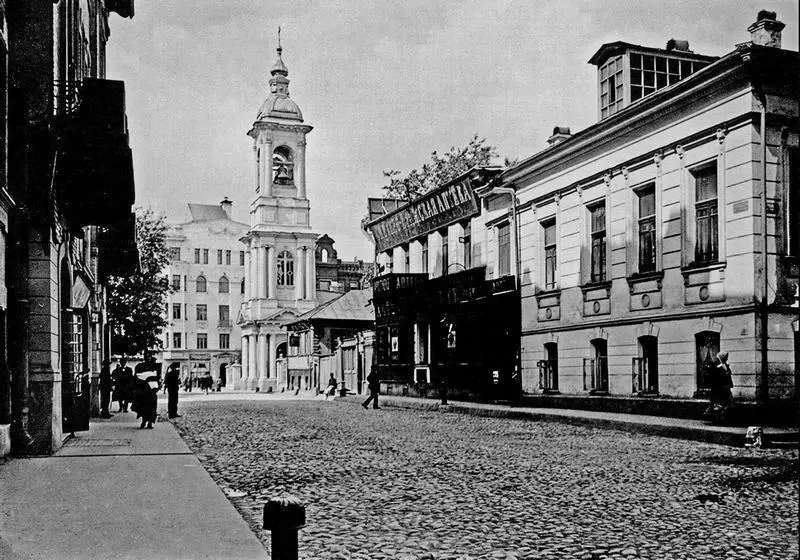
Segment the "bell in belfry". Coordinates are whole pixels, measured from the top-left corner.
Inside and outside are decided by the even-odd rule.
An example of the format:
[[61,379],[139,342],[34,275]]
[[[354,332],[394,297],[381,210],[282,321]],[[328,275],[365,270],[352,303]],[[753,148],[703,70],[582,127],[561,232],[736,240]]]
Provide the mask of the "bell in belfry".
[[280,165],[277,172],[276,176],[276,180],[282,182],[286,182],[291,181],[291,176],[286,165]]

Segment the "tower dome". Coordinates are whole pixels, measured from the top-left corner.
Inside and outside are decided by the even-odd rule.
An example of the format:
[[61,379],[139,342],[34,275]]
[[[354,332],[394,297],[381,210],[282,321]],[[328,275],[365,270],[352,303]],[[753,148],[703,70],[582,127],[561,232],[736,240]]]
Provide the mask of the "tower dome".
[[262,121],[276,119],[296,121],[303,122],[303,115],[298,105],[289,97],[289,88],[288,69],[282,59],[282,49],[279,36],[277,51],[277,59],[270,72],[271,77],[269,81],[270,89],[270,94],[260,107],[256,121]]

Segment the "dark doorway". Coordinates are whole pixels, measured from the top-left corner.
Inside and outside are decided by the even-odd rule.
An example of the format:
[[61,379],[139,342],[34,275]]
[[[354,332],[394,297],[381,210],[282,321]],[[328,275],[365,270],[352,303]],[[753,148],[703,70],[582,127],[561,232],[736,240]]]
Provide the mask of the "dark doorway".
[[220,365],[219,373],[220,387],[225,387],[227,382],[227,364],[224,363]]
[[696,383],[697,389],[695,397],[706,398],[709,388],[709,373],[713,368],[714,359],[720,350],[720,337],[719,333],[706,331],[696,334]]

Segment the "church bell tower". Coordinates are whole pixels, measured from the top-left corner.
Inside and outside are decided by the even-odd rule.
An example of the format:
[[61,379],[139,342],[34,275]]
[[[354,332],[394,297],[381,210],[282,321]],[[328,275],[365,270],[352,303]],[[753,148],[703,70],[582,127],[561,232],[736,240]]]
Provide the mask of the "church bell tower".
[[245,300],[238,319],[242,332],[242,373],[238,386],[245,389],[280,390],[287,387],[286,371],[281,371],[283,357],[288,355],[287,333],[281,329],[281,323],[316,307],[315,243],[318,236],[311,231],[309,202],[307,198],[305,164],[306,135],[314,128],[304,123],[302,111],[289,95],[289,71],[283,60],[279,29],[278,36],[277,59],[270,72],[268,96],[261,106],[248,135],[252,138],[253,170],[252,194],[250,208],[250,229],[241,240],[245,247]]

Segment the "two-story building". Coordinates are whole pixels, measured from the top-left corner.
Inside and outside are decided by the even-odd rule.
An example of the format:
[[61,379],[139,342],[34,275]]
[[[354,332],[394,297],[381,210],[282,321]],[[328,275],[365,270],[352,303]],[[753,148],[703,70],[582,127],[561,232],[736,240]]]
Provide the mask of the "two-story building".
[[[482,193],[501,172],[501,168],[486,167],[473,169],[404,205],[368,203],[372,219],[364,225],[374,240],[379,275],[373,279],[373,302],[375,309],[375,360],[385,388],[390,393],[428,395],[444,391],[454,397],[491,398],[509,398],[519,394],[518,346],[519,342],[519,305],[517,244],[508,221],[486,228],[486,216],[496,202],[481,199]],[[379,206],[390,209],[386,214],[374,216]]]
[[766,401],[798,396],[798,290],[800,239],[798,53],[781,49],[782,24],[773,13],[762,11],[749,29],[752,38],[718,59],[693,53],[687,42],[670,40],[664,50],[621,42],[603,44],[589,62],[598,68],[598,123],[572,135],[567,127],[556,127],[548,147],[507,169],[485,194],[488,205],[505,200],[504,206],[486,214],[486,227],[500,234],[507,224],[517,225],[520,251],[522,388],[525,393],[554,392],[578,395],[693,398],[707,395],[706,364],[720,351],[728,352],[737,399]]
[[219,205],[187,204],[191,218],[188,222],[172,224],[165,238],[170,255],[170,263],[166,272],[174,292],[169,294],[165,312],[170,325],[166,330],[163,351],[159,360],[166,364],[176,362],[180,363],[181,378],[193,382],[208,371],[223,388],[228,386],[230,364],[241,363],[241,334],[235,317],[244,299],[245,251],[239,239],[248,231],[248,224],[235,221],[231,218],[232,202],[226,197]]

